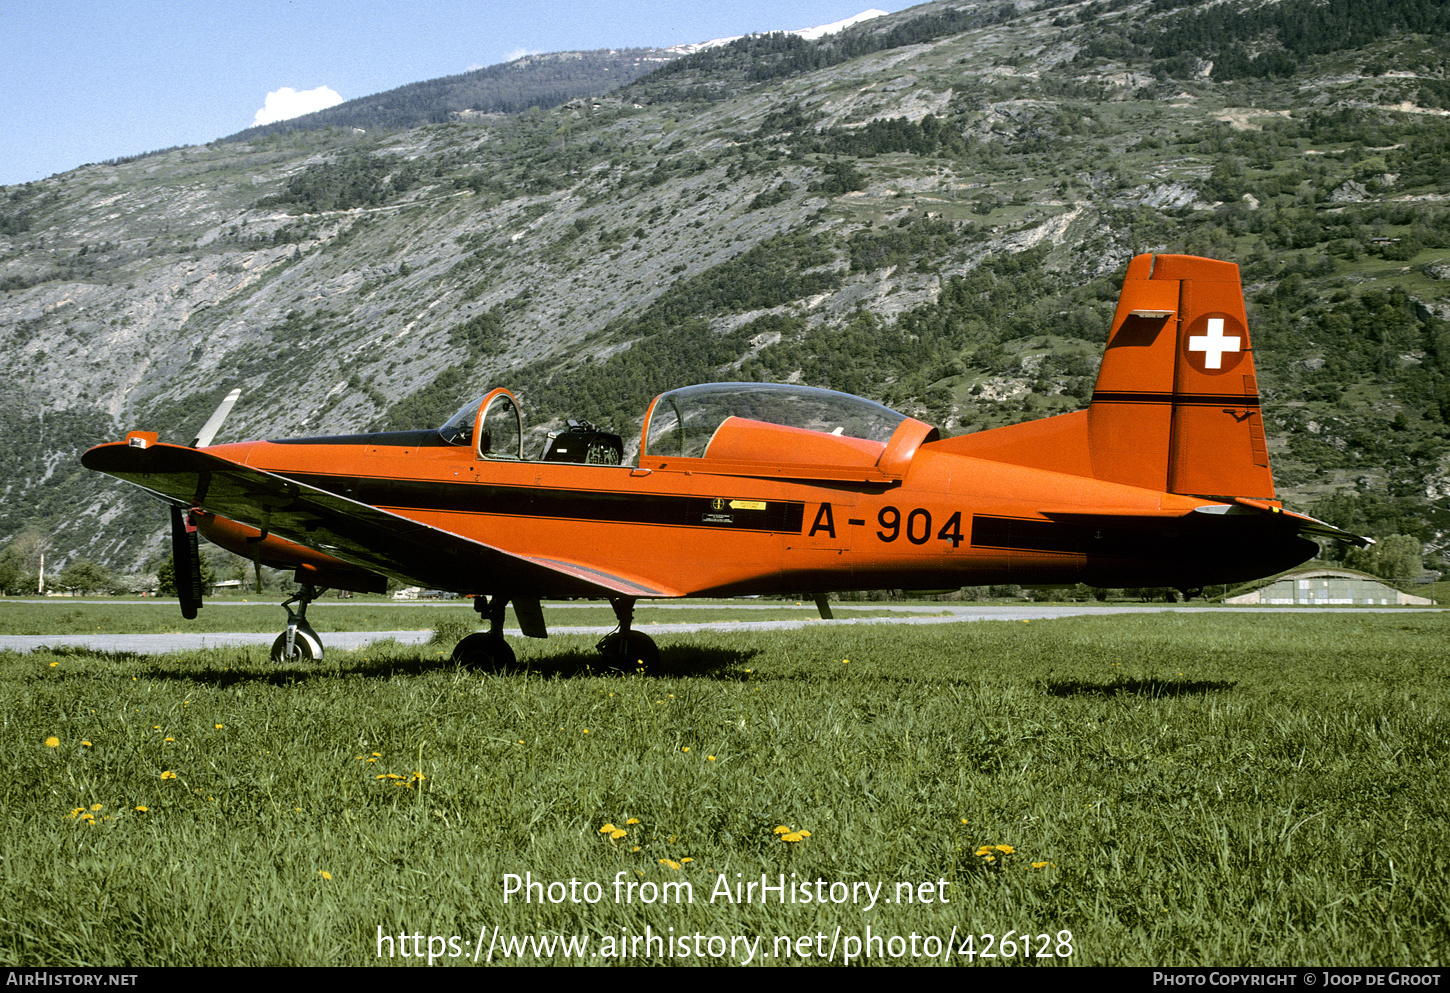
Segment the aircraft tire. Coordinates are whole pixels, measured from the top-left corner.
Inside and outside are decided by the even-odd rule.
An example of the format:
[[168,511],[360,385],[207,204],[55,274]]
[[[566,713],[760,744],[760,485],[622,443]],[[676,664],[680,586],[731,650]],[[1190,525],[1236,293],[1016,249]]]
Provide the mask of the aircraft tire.
[[655,666],[659,663],[659,653],[655,642],[648,636],[636,631],[630,631],[626,640],[618,631],[609,635],[599,643],[598,648],[605,658],[620,666],[635,669],[642,665],[647,668]]
[[290,661],[314,661],[322,656],[322,647],[320,641],[316,636],[299,628],[294,638],[293,655],[289,658],[286,654],[286,631],[279,635],[272,645],[271,660],[275,663]]
[[484,633],[475,633],[464,638],[455,647],[452,654],[452,661],[461,666],[474,669],[491,669],[512,667],[516,662],[516,656],[511,646],[503,638]]

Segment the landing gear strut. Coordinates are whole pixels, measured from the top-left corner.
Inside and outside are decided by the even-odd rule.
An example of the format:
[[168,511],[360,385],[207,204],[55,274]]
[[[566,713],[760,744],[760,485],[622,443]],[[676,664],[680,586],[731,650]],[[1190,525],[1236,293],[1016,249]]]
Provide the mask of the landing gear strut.
[[515,653],[503,637],[503,626],[504,614],[508,599],[501,594],[493,597],[479,596],[474,597],[474,609],[482,616],[488,618],[489,632],[476,633],[463,638],[455,647],[452,654],[452,662],[470,668],[492,668],[513,666],[516,661]]
[[597,644],[597,649],[612,663],[633,668],[655,666],[659,660],[658,648],[649,636],[631,630],[635,600],[627,598],[617,598],[609,600],[619,622],[618,630],[608,635]]
[[[288,615],[287,629],[274,641],[270,657],[275,664],[285,661],[320,661],[323,657],[323,648],[320,638],[307,622],[305,615],[308,604],[319,597],[326,590],[319,590],[313,586],[304,584],[301,590],[282,604]],[[299,609],[293,611],[292,603],[300,603]]]

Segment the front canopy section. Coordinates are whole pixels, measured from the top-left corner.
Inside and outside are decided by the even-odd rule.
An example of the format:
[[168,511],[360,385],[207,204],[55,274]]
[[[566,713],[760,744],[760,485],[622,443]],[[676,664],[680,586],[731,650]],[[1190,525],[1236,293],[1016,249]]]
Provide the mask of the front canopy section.
[[438,430],[441,438],[450,445],[473,446],[477,458],[522,459],[522,425],[519,404],[506,388],[496,388],[483,396],[463,406]]
[[660,395],[651,406],[642,432],[641,458],[702,458],[735,461],[769,461],[800,464],[839,465],[874,465],[899,426],[909,418],[880,404],[848,394],[803,386],[751,383],[715,383],[682,388]]

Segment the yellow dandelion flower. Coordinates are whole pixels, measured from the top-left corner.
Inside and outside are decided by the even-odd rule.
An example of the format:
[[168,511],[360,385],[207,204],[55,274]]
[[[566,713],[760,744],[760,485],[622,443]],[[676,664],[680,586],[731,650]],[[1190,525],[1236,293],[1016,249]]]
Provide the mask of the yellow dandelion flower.
[[1047,867],[1051,865],[1051,863],[1047,861],[1038,861],[1031,863],[1032,868],[1039,869]]
[[1006,854],[1014,854],[1016,849],[1009,845],[996,845],[996,851]]
[[995,863],[996,859],[996,855],[986,855],[985,858],[985,862],[990,863]]
[[707,761],[714,762],[717,758],[713,755],[707,755]]
[[88,740],[82,740],[80,744],[84,747],[92,747],[92,742]]
[[173,737],[169,736],[164,739],[166,743],[167,742],[174,742],[176,739]]
[[319,874],[326,880],[331,880],[332,878],[331,874],[325,870],[319,870]]
[[[213,725],[215,729],[221,729],[225,728],[223,724],[218,723]],[[357,757],[361,759],[361,756]]]
[[993,850],[992,846],[988,846],[984,845],[979,847],[974,854],[980,857],[984,857],[990,855]]
[[99,803],[95,803],[89,808],[93,811],[99,811],[103,809],[103,805]]
[[640,824],[640,819],[632,817],[627,820],[626,824],[631,825]]
[[641,850],[641,846],[635,846],[630,850],[633,852],[637,852]]
[[52,736],[45,739],[45,746],[52,748],[57,748],[60,743],[58,737]]
[[163,780],[175,780],[178,774],[173,771],[168,770],[162,772],[159,777]]
[[144,805],[137,805],[134,809],[140,812],[148,812],[149,808]]
[[79,807],[74,809],[67,815],[67,819],[73,819],[84,812],[85,808]]
[[782,835],[781,836],[782,841],[792,843],[801,841],[804,837],[800,832],[789,832]]
[[613,832],[617,828],[611,823],[606,823],[599,829],[599,833],[606,834]]
[[616,829],[610,833],[611,840],[618,840],[626,836],[628,832],[623,829]]
[[685,857],[679,861],[683,864],[693,862],[693,858],[689,857]]
[[586,729],[583,729],[583,734],[589,734],[590,730],[588,728],[584,728]]
[[682,752],[688,753],[690,750],[689,746],[686,746],[682,747]]
[[803,838],[811,837],[811,833],[807,830],[802,830],[797,833]]
[[665,858],[658,859],[659,864],[665,865],[674,870],[679,870],[681,866],[681,863]]
[[790,833],[791,829],[784,825],[779,825],[774,829],[773,833],[777,835],[782,835]]

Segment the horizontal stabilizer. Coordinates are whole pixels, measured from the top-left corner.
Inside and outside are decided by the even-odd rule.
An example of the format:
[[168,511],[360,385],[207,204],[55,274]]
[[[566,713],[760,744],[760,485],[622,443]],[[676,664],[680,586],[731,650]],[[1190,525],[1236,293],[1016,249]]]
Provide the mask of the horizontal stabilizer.
[[1079,510],[1041,510],[1041,515],[1055,522],[1091,527],[1131,528],[1135,526],[1159,528],[1166,519],[1178,518],[1191,527],[1197,519],[1206,523],[1215,518],[1256,518],[1267,522],[1278,520],[1284,530],[1306,536],[1328,538],[1363,547],[1373,543],[1373,539],[1362,537],[1302,514],[1283,510],[1278,506],[1260,501],[1244,501],[1232,503],[1209,504],[1196,507],[1187,513],[1179,509],[1166,509],[1151,511],[1134,508],[1118,512],[1108,508],[1086,512]]

